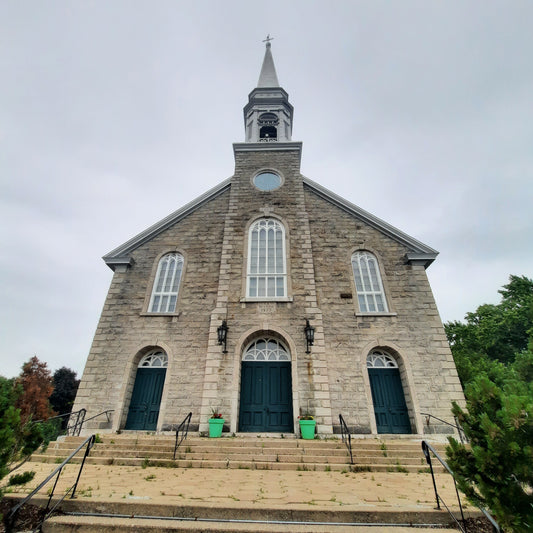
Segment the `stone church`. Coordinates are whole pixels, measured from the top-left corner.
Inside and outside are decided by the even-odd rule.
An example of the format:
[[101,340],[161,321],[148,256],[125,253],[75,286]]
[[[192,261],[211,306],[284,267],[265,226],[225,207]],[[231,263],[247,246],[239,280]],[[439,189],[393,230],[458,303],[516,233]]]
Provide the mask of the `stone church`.
[[292,140],[293,110],[286,91],[279,84],[268,40],[257,87],[250,94],[244,109],[245,142],[234,143],[235,170],[233,176],[104,256],[104,260],[114,273],[73,409],[87,408],[87,418],[105,410],[113,410],[110,421],[92,420],[85,431],[170,431],[191,411],[191,430],[205,432],[213,409],[223,414],[225,433],[298,434],[298,416],[310,414],[316,419],[319,437],[339,433],[339,413],[355,435],[447,433],[447,425],[426,425],[425,412],[449,421],[451,401],[464,401],[461,386],[425,270],[438,255],[435,250],[300,174],[302,143]]

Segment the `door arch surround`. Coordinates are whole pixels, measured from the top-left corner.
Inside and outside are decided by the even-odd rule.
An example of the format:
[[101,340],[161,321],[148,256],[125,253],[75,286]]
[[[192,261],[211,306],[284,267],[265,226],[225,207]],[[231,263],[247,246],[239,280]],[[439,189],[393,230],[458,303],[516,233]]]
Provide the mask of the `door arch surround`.
[[[299,382],[297,369],[298,359],[298,353],[294,342],[288,333],[276,325],[274,325],[265,320],[256,327],[249,329],[241,335],[235,345],[234,358],[233,362],[234,366],[232,386],[230,432],[239,432],[239,423],[240,403],[242,379],[242,362],[243,355],[247,349],[254,341],[264,337],[272,338],[282,343],[288,351],[290,355],[290,380],[292,385],[290,390],[291,396],[292,416],[291,427],[283,432],[296,432],[297,428],[297,420],[294,419],[294,413],[299,413]],[[263,433],[268,432],[263,429]]]
[[401,347],[390,341],[382,338],[376,338],[367,343],[358,353],[355,363],[360,367],[363,379],[367,400],[369,425],[372,434],[378,434],[373,402],[369,375],[367,365],[367,356],[374,350],[381,350],[386,352],[396,360],[400,374],[405,400],[407,404],[409,418],[411,423],[411,433],[415,434],[423,434],[424,425],[420,411],[410,360],[412,357],[416,357],[416,352],[407,347]]
[[386,351],[381,349],[373,349],[367,356],[367,369],[369,378],[376,424],[378,433],[397,434],[411,434],[412,430],[399,368],[396,359]]
[[[169,375],[170,358],[166,349],[156,345],[150,345],[142,348],[137,352],[130,362],[124,389],[122,412],[120,428],[127,430],[150,431],[156,431],[160,426],[164,415],[167,392],[166,382]],[[136,423],[134,419],[134,410],[139,413]],[[139,403],[145,404],[141,409]],[[139,409],[145,414],[140,415]],[[144,422],[139,421],[144,418]]]

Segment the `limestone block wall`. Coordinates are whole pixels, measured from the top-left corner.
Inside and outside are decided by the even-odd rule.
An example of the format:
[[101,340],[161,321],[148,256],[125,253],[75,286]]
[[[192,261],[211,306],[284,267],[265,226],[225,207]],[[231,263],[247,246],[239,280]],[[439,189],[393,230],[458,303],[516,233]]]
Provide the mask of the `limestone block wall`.
[[[413,432],[421,433],[426,430],[420,412],[426,412],[453,422],[450,411],[452,401],[464,402],[464,398],[453,360],[424,267],[407,264],[405,257],[407,248],[365,223],[344,212],[306,189],[305,197],[312,237],[318,304],[323,311],[324,335],[330,382],[331,405],[334,415],[341,413],[351,426],[361,433],[376,432],[366,358],[371,349],[381,347],[391,353],[398,362]],[[357,250],[368,250],[378,258],[389,309],[389,313],[381,315],[364,315],[359,312],[351,264],[351,254]],[[437,431],[447,431],[445,425]]]
[[[74,409],[86,408],[88,417],[107,409],[114,409],[111,429],[116,430],[124,426],[138,363],[141,358],[150,348],[159,347],[165,349],[169,359],[158,425],[160,429],[180,422],[189,411],[196,413],[192,423],[198,426],[211,312],[215,306],[220,264],[223,225],[230,193],[226,192],[132,252],[133,264],[124,271],[115,271],[78,391]],[[177,251],[183,254],[185,261],[176,312],[170,315],[159,315],[147,313],[149,301],[159,259],[164,253]],[[100,426],[98,418],[91,427]]]
[[[317,417],[317,424],[322,432],[331,432],[332,419],[329,404],[329,382],[323,342],[324,336],[321,320],[321,312],[317,305],[316,299],[311,238],[305,207],[303,187],[299,170],[299,149],[283,151],[236,152],[236,169],[232,181],[228,213],[226,217],[219,290],[213,318],[212,335],[216,332],[215,325],[226,319],[229,327],[228,340],[228,354],[221,354],[220,346],[208,355],[202,412],[203,424],[200,428],[205,430],[211,407],[216,405],[223,413],[230,431],[238,431],[238,416],[241,358],[247,344],[261,333],[274,335],[284,340],[291,352],[292,363],[293,407],[296,432],[298,415],[301,409],[310,409]],[[251,301],[246,298],[246,264],[248,228],[255,220],[265,216],[278,218],[285,226],[288,276],[288,299],[284,301],[267,302]],[[284,178],[283,186],[276,190],[268,192],[259,191],[252,183],[253,176],[261,169],[275,170]],[[304,330],[306,317],[316,328],[316,340],[312,355],[306,353]]]

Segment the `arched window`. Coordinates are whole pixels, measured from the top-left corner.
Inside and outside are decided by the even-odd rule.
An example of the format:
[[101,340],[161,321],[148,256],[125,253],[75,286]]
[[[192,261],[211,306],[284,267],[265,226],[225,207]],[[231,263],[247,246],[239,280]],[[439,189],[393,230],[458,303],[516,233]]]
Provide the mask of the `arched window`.
[[352,256],[352,264],[354,277],[358,299],[359,307],[361,313],[369,313],[388,312],[387,303],[385,297],[378,263],[376,257],[371,253],[364,251],[357,251]]
[[245,351],[243,355],[243,361],[289,361],[291,360],[289,352],[281,342],[272,338],[261,338],[251,343]]
[[398,368],[397,362],[391,355],[384,351],[375,349],[371,351],[367,357],[367,368]]
[[149,307],[149,312],[160,313],[171,313],[175,312],[177,299],[183,267],[184,260],[182,255],[178,253],[169,253],[162,257],[159,263]]
[[144,356],[140,361],[137,368],[168,368],[168,357],[166,353],[160,349],[156,349],[151,351]]
[[285,234],[283,225],[275,219],[265,218],[256,221],[251,227],[249,233],[248,265],[247,272],[247,296],[251,298],[272,298],[285,297],[287,293],[286,283]]

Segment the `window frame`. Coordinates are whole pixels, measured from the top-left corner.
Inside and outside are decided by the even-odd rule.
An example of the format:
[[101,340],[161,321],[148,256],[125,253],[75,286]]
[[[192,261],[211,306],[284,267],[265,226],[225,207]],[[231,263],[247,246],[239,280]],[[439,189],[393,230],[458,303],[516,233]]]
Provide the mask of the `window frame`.
[[[246,260],[245,301],[289,301],[288,292],[289,288],[288,277],[288,263],[285,224],[276,217],[268,216],[257,218],[252,222],[247,233],[247,255]],[[265,254],[264,259],[266,268],[266,272],[252,272],[252,256],[254,241],[254,234],[257,226],[265,222],[275,224],[277,229],[274,236],[275,254],[273,259],[274,263],[274,271],[268,271],[268,263],[270,258],[268,255],[268,239],[265,240]],[[276,272],[279,262],[276,255],[278,238],[277,234],[278,230],[281,234],[279,240],[281,247],[281,258],[282,272]],[[269,285],[269,278],[274,278],[274,295],[268,295]],[[264,278],[264,283],[265,295],[259,295],[260,285],[259,278]],[[259,260],[261,259],[259,245],[255,252],[257,259],[257,269],[260,269]],[[252,290],[251,283],[253,279],[257,279],[255,295],[252,295]],[[283,295],[278,294],[278,279],[282,280]],[[257,241],[261,239],[258,231]]]
[[[391,313],[385,290],[385,285],[382,273],[380,262],[376,254],[366,249],[362,250],[360,249],[353,252],[350,259],[353,282],[356,296],[357,308],[360,315],[390,315],[396,313]],[[372,276],[368,261],[370,258],[374,263],[374,276]],[[365,257],[365,264],[367,271],[363,272],[361,265],[361,257]],[[365,287],[365,280],[370,283],[370,288]],[[383,309],[379,309],[379,300],[380,298]],[[375,307],[372,311],[369,302]],[[356,266],[356,262],[358,271],[356,276]],[[361,306],[363,301],[365,307]],[[374,283],[377,282],[377,289]],[[361,286],[362,290],[357,287]]]
[[[185,267],[185,257],[180,251],[169,251],[161,255],[158,260],[156,269],[148,302],[146,313],[150,315],[172,315],[177,314],[178,301],[183,279]],[[176,260],[174,262],[175,265],[181,265],[179,276],[175,290],[167,291],[157,290],[160,280],[161,273],[165,260],[170,256],[175,256]],[[166,297],[168,298],[166,306],[166,310],[161,310],[161,300],[159,300],[159,306],[158,310],[153,310],[154,304],[156,297]],[[174,303],[173,308],[169,309],[172,298]],[[177,271],[175,267],[173,275],[174,277]],[[175,279],[171,284],[175,286]],[[165,278],[162,283],[166,282]]]

